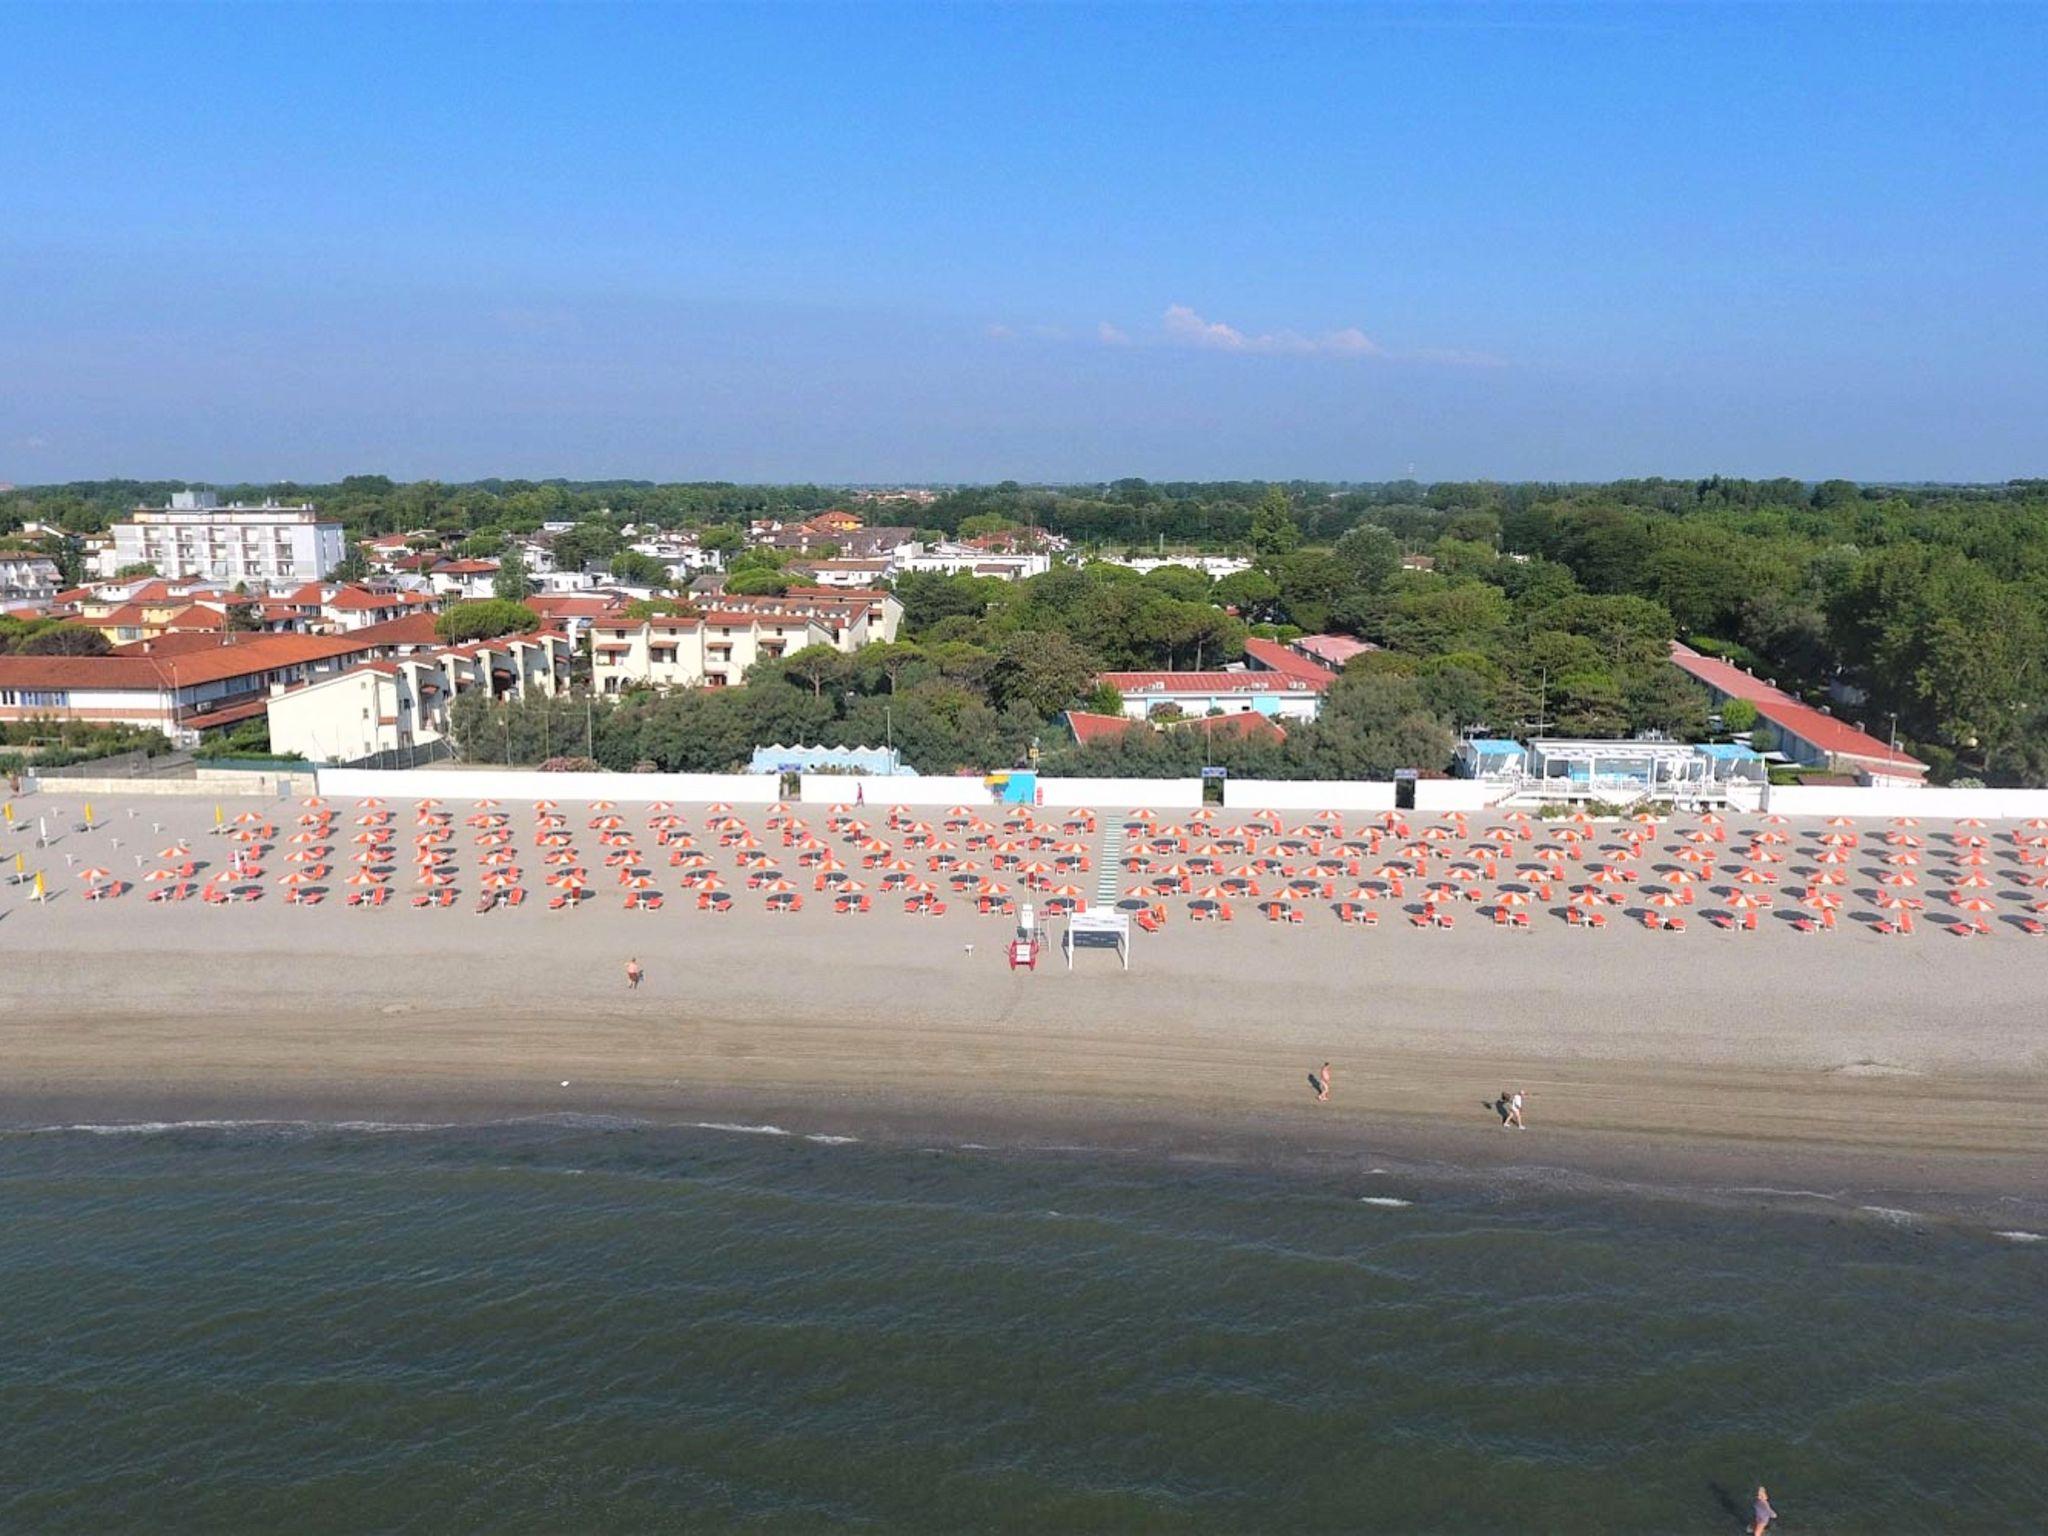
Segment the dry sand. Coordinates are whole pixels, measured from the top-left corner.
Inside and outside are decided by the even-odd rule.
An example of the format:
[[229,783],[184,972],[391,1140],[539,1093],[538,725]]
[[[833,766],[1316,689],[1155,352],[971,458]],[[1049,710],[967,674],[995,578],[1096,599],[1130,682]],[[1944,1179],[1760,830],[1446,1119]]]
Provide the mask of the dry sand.
[[[1883,939],[1857,923],[1814,937],[1769,920],[1759,933],[1650,934],[1616,914],[1606,933],[1576,931],[1539,910],[1532,932],[1502,932],[1467,909],[1454,932],[1415,930],[1389,901],[1377,930],[1347,928],[1316,908],[1301,927],[1270,924],[1242,910],[1231,926],[1192,926],[1176,911],[1161,935],[1137,934],[1129,975],[1104,951],[1013,975],[1001,957],[1011,923],[956,904],[944,919],[909,918],[889,899],[865,916],[837,916],[814,894],[799,915],[772,917],[742,888],[730,915],[698,913],[657,856],[667,910],[628,913],[609,887],[580,910],[473,913],[474,849],[455,802],[464,900],[448,911],[345,909],[339,887],[316,910],[285,907],[271,856],[266,897],[252,905],[86,903],[64,857],[135,875],[134,857],[183,834],[203,858],[224,858],[208,801],[165,799],[94,807],[105,827],[78,832],[79,802],[47,794],[17,802],[25,825],[44,814],[59,836],[41,853],[19,832],[0,843],[51,873],[47,907],[0,887],[0,950],[6,973],[0,1115],[10,1121],[314,1114],[339,1118],[562,1111],[757,1118],[811,1130],[1156,1148],[1173,1155],[1265,1157],[1320,1154],[1686,1182],[1706,1187],[1890,1190],[2034,1201],[2048,1195],[2048,1135],[2039,1113],[2048,1079],[2048,944],[1997,922],[1994,938],[1958,940],[1932,926],[1909,940]],[[1529,1134],[1501,1133],[1484,1102],[1510,1084],[1530,1094]],[[1337,1066],[1333,1102],[1313,1104],[1306,1075],[1326,1058]],[[530,810],[513,806],[513,824],[535,888]],[[570,804],[571,826],[596,865],[583,807]],[[648,970],[639,992],[623,985],[628,954]],[[412,834],[411,804],[396,802],[400,847]],[[2024,910],[2002,880],[2001,912]]]

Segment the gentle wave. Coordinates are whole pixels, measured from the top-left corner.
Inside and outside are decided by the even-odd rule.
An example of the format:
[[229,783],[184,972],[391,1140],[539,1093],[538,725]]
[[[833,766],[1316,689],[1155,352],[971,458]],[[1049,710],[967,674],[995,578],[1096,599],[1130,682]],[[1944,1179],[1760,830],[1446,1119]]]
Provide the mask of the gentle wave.
[[1406,1208],[1412,1206],[1413,1202],[1401,1198],[1386,1196],[1366,1196],[1359,1199],[1359,1203],[1380,1207],[1391,1208]]
[[1859,1205],[1858,1210],[1878,1217],[1888,1222],[1900,1225],[1918,1224],[1924,1218],[1917,1213],[1900,1209],[1869,1205]]
[[66,1124],[29,1127],[0,1134],[25,1135],[77,1134],[99,1136],[154,1136],[196,1131],[280,1131],[313,1134],[340,1132],[363,1134],[415,1133],[457,1129],[453,1123],[247,1119],[193,1119],[189,1120]]
[[[1732,1194],[1752,1194],[1785,1197],[1795,1197],[1831,1201],[1839,1199],[1839,1195],[1803,1189],[1783,1189],[1766,1186],[1737,1186],[1728,1188],[1720,1192]],[[1863,1209],[1877,1209],[1869,1206]]]
[[2048,1235],[2021,1230],[1996,1231],[1994,1235],[2002,1239],[2017,1243],[2035,1243],[2048,1241]]

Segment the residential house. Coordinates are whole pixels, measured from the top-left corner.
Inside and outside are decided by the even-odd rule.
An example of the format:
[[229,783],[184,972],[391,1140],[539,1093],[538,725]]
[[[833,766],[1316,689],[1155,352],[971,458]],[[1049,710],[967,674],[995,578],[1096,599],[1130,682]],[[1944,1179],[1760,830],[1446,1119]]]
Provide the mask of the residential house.
[[594,689],[609,696],[635,685],[661,687],[723,687],[740,685],[748,669],[759,661],[787,655],[808,646],[834,643],[833,632],[818,620],[799,612],[746,612],[716,609],[701,614],[656,616],[634,622],[615,616],[598,620],[592,626],[592,672]]

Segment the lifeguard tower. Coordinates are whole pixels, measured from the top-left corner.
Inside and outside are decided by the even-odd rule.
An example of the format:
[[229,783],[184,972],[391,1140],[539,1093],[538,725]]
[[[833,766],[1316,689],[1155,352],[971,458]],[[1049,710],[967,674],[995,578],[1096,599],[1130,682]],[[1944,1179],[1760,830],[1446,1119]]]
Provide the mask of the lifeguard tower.
[[1020,968],[1035,971],[1043,949],[1043,934],[1038,925],[1034,905],[1027,903],[1020,906],[1018,925],[1007,950],[1008,967],[1013,971]]

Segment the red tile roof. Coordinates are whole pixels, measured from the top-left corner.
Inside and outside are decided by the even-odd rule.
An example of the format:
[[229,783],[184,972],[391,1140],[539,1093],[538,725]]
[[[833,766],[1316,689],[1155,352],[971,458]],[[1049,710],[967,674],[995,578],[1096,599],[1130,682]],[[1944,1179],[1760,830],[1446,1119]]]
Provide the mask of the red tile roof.
[[600,618],[620,613],[627,604],[623,597],[611,596],[607,597],[569,594],[546,594],[531,596],[525,599],[525,605],[543,617],[577,617]]
[[381,595],[371,593],[359,587],[344,586],[324,605],[342,611],[371,611],[405,606],[397,595]]
[[1133,730],[1197,730],[1209,738],[1219,734],[1249,738],[1262,737],[1285,742],[1287,733],[1282,725],[1255,711],[1243,711],[1216,716],[1202,716],[1174,722],[1148,722],[1121,715],[1107,715],[1082,711],[1069,711],[1066,718],[1078,745],[1085,746],[1095,741],[1120,739]]
[[118,657],[46,657],[0,656],[0,687],[82,691],[144,689],[192,685],[258,675],[283,668],[351,656],[370,649],[358,635],[347,637],[272,634],[252,636],[238,644],[174,649],[169,655],[127,646]]
[[1078,744],[1084,746],[1099,740],[1120,739],[1134,727],[1142,727],[1144,723],[1122,715],[1108,715],[1071,709],[1067,714],[1067,720]]
[[1245,640],[1246,657],[1255,668],[1284,675],[1318,690],[1329,688],[1333,678],[1328,669],[1301,655],[1281,643],[1251,636]]
[[1298,637],[1289,643],[1290,648],[1339,669],[1356,656],[1378,649],[1373,645],[1350,636],[1334,634],[1318,634]]
[[439,646],[442,642],[435,629],[436,619],[433,614],[417,613],[381,623],[363,627],[351,632],[350,637],[363,643],[365,647],[398,646],[402,647]]
[[1320,692],[1327,688],[1332,678],[1325,672],[1315,679],[1268,670],[1182,672],[1156,671],[1106,672],[1097,678],[1125,694],[1259,694]]
[[1896,775],[1919,775],[1927,772],[1927,765],[1831,715],[1807,705],[1734,664],[1706,656],[1674,640],[1670,651],[1675,665],[1722,696],[1743,699],[1755,705],[1760,716],[1819,751],[1877,765]]

